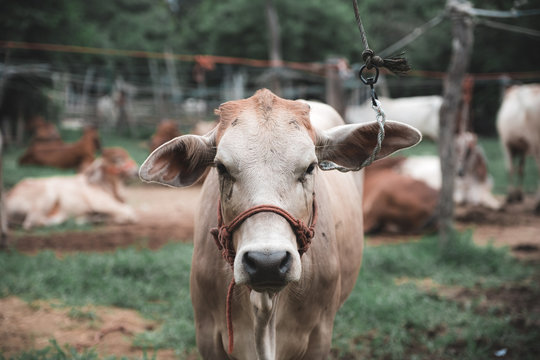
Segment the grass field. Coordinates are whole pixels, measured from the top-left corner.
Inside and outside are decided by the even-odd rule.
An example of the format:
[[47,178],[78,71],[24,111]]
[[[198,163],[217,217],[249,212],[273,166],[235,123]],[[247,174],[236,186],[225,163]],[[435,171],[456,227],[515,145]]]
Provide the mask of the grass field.
[[[515,359],[535,359],[537,355],[528,352],[538,347],[540,328],[529,327],[524,332],[517,324],[527,314],[508,312],[505,304],[485,302],[486,292],[497,291],[511,285],[534,281],[533,276],[538,269],[513,260],[504,249],[480,248],[472,245],[469,233],[458,234],[453,247],[441,252],[433,236],[414,243],[366,248],[361,273],[354,291],[336,318],[333,343],[333,359],[492,359],[495,351],[506,347]],[[151,349],[174,348],[180,359],[195,352],[193,317],[189,295],[189,274],[192,246],[188,244],[171,244],[157,251],[126,249],[107,254],[79,254],[67,255],[60,259],[54,253],[46,251],[30,256],[17,253],[0,253],[0,266],[4,275],[0,278],[0,297],[16,295],[26,300],[47,299],[58,301],[80,316],[90,316],[76,310],[87,303],[135,309],[143,315],[162,324],[158,329],[146,332],[135,339],[135,345]],[[51,346],[44,356],[35,351],[22,354],[13,359],[50,359],[63,358],[58,352],[69,354],[69,349]],[[457,295],[444,296],[445,288],[457,293],[467,291],[477,293],[466,302],[462,302]],[[531,296],[540,297],[539,283],[535,282]],[[78,354],[80,359],[94,359],[95,353]],[[532,325],[540,319],[527,319]]]

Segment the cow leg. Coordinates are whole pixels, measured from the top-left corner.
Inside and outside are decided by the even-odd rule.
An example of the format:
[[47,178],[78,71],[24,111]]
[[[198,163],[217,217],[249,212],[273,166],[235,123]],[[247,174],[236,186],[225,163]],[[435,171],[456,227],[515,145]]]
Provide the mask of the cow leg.
[[109,196],[100,196],[97,194],[93,194],[93,196],[90,201],[91,201],[90,207],[92,211],[99,213],[107,214],[112,217],[113,221],[117,223],[130,223],[136,221],[137,217],[133,209],[129,206],[125,204],[119,202]]
[[310,336],[309,340],[309,344],[306,352],[302,359],[307,360],[319,360],[327,359],[331,348],[331,340],[332,336],[333,320],[330,323],[329,327],[324,319],[319,326],[313,330]]
[[[508,188],[508,192],[506,202],[509,203],[514,203],[521,202],[523,199],[522,191],[523,175],[524,161],[525,157],[522,153],[515,151],[511,151],[510,155],[509,168]],[[514,165],[514,161],[517,161],[517,170]]]
[[67,220],[67,215],[60,213],[58,213],[53,216],[49,217],[48,216],[44,216],[37,211],[35,212],[30,212],[25,218],[22,225],[25,230],[28,230],[33,227],[40,226],[51,226],[60,224]]
[[[540,145],[537,144],[536,150],[534,155],[537,168],[538,178],[540,178]],[[536,203],[535,208],[534,210],[537,215],[540,215],[540,185],[539,185],[536,192],[535,203]]]
[[211,314],[207,311],[205,315],[209,318],[205,320],[199,317],[196,323],[196,333],[197,347],[202,358],[210,360],[215,359],[228,359],[229,357],[225,351],[223,341],[224,338],[221,333],[216,331]]

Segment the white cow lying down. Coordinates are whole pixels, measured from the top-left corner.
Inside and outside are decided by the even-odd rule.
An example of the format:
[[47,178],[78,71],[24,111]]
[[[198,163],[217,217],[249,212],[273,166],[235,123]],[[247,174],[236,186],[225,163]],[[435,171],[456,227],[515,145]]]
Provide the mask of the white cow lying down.
[[[405,123],[414,127],[420,131],[423,136],[434,140],[438,139],[439,123],[439,112],[442,102],[442,96],[432,95],[434,96],[424,96],[397,98],[380,97],[381,106],[386,115],[386,118]],[[363,104],[359,106],[348,106],[346,110],[345,117],[347,123],[361,123],[375,121],[375,113],[371,106],[371,98]]]
[[[540,84],[528,84],[530,85],[513,86],[507,89],[497,116],[497,128],[500,139],[503,146],[503,151],[505,158],[505,163],[509,173],[508,190],[507,202],[521,201],[523,197],[522,192],[524,172],[525,157],[531,154],[535,159],[538,173],[540,176]],[[536,195],[536,206],[535,211],[540,214],[540,186]],[[515,162],[518,161],[517,172],[517,179],[515,178],[516,172]]]
[[[205,136],[186,135],[175,138],[154,151],[141,167],[140,175],[143,180],[158,182],[172,186],[188,186],[196,182],[208,169],[212,168],[203,184],[200,203],[195,223],[194,246],[190,286],[196,329],[197,345],[203,359],[305,359],[326,359],[330,352],[334,319],[337,311],[353,289],[361,265],[363,248],[362,193],[356,182],[359,173],[331,171],[332,166],[358,170],[375,148],[378,129],[377,123],[345,125],[324,129],[335,122],[319,115],[339,116],[326,105],[281,99],[264,88],[248,99],[227,102],[219,107],[219,124]],[[420,132],[407,125],[389,121],[385,125],[386,136],[378,158],[384,157],[400,149],[414,145],[421,139]],[[322,129],[319,120],[325,120]]]
[[97,159],[82,172],[73,176],[59,176],[43,178],[29,178],[23,180],[7,193],[6,204],[8,218],[11,223],[22,223],[23,228],[27,229],[37,226],[49,226],[59,224],[71,218],[75,218],[78,222],[84,222],[96,215],[110,216],[112,221],[118,223],[124,223],[133,222],[136,218],[134,210],[125,203],[121,194],[123,185],[122,181],[137,174],[138,167],[123,148],[105,148],[102,153],[102,157]]
[[[455,203],[463,205],[478,205],[493,209],[499,209],[501,205],[500,201],[492,194],[493,182],[492,177],[488,174],[487,160],[482,149],[478,144],[476,135],[468,131],[456,136],[455,142],[456,158],[456,172],[453,196]],[[407,158],[397,166],[400,173],[408,175],[414,178],[425,182],[436,190],[440,190],[442,182],[440,158],[437,156],[412,156]]]

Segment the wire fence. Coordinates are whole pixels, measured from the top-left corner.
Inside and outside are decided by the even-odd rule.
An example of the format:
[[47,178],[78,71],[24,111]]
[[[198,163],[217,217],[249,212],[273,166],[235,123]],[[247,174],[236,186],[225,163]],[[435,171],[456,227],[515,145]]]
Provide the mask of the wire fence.
[[[349,64],[347,59],[335,58],[323,63],[304,63],[284,62],[277,64],[268,61],[214,56],[204,56],[126,51],[43,44],[0,42],[0,48],[4,47],[5,61],[0,66],[2,95],[0,115],[4,134],[20,140],[24,135],[18,123],[39,115],[64,127],[79,127],[89,124],[133,134],[143,129],[152,129],[162,119],[174,119],[183,131],[189,131],[197,122],[213,119],[213,110],[226,101],[248,97],[257,89],[264,87],[270,88],[283,97],[293,99],[301,98],[324,101],[335,99],[331,104],[344,114],[347,107],[359,105],[369,98],[369,89],[358,80],[357,72],[361,64]],[[445,73],[414,70],[404,77],[382,76],[377,85],[377,93],[390,97],[441,95]],[[511,79],[529,82],[540,80],[540,72],[506,73],[472,74],[478,89],[489,87],[497,92]],[[73,56],[68,62],[50,61],[45,63],[29,62],[15,56],[21,52],[70,52]],[[112,67],[110,59],[115,56],[127,62],[116,62]],[[90,61],[76,56],[93,56]],[[473,113],[481,113],[473,108]]]

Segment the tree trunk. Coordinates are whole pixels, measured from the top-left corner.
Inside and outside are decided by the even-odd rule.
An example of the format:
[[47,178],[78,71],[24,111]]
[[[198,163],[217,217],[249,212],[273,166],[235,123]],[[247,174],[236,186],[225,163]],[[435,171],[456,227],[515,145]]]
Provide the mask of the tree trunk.
[[345,117],[345,105],[346,105],[344,101],[345,97],[344,90],[343,81],[339,73],[338,66],[339,62],[343,60],[339,58],[329,58],[326,62],[326,68],[325,73],[326,77],[325,86],[325,102],[330,105],[343,117]]
[[439,201],[439,239],[441,246],[447,245],[453,231],[454,204],[453,200],[455,169],[454,138],[456,127],[456,120],[459,113],[462,96],[462,84],[466,74],[473,43],[473,24],[472,19],[467,10],[471,8],[471,3],[457,0],[447,0],[447,7],[452,23],[452,54],[446,78],[444,82],[443,101],[440,111],[439,150],[441,162],[442,182]]
[[0,129],[0,250],[5,250],[7,247],[7,231],[8,233],[7,224],[7,217],[4,201],[3,175],[3,135]]

